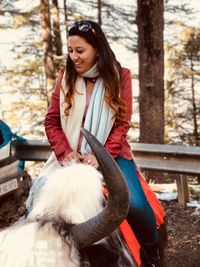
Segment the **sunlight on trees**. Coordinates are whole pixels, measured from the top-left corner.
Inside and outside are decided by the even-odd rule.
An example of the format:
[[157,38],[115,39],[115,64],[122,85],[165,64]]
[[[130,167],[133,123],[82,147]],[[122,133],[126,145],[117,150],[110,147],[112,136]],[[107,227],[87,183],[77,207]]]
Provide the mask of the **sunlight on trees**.
[[167,56],[166,65],[166,97],[165,101],[166,111],[166,124],[167,136],[171,142],[176,136],[176,140],[182,143],[189,144],[200,145],[200,96],[198,92],[199,88],[198,87],[200,79],[200,66],[199,62],[200,54],[200,29],[183,26],[178,38],[172,43],[166,45],[166,52]]
[[[133,73],[134,93],[133,106],[134,110],[131,133],[131,140],[139,140],[139,123],[138,93],[139,89],[138,80],[138,52],[137,39],[138,35],[136,21],[137,6],[135,1],[90,1],[73,1],[35,0],[25,6],[20,6],[20,1],[5,0],[1,2],[0,21],[0,29],[5,35],[10,36],[10,43],[2,38],[1,43],[11,57],[1,56],[5,58],[0,64],[2,88],[0,94],[1,116],[9,124],[27,136],[41,136],[43,131],[43,121],[47,106],[47,92],[52,89],[57,71],[64,65],[66,57],[66,28],[72,21],[80,19],[90,19],[101,22],[102,27],[118,58],[124,66],[130,67]],[[198,90],[200,81],[199,54],[199,28],[189,27],[182,18],[188,21],[190,16],[195,16],[195,11],[187,6],[187,0],[177,6],[176,1],[166,1],[165,6],[165,30],[164,34],[165,56],[165,142],[199,145],[200,119],[199,95]],[[49,15],[49,25],[47,30],[47,24],[43,24],[44,30],[44,35],[42,35],[42,26],[40,2],[46,4],[48,11],[45,15]],[[36,130],[32,132],[31,125],[34,125]],[[48,83],[50,90],[46,87]],[[153,100],[152,105],[156,105]]]

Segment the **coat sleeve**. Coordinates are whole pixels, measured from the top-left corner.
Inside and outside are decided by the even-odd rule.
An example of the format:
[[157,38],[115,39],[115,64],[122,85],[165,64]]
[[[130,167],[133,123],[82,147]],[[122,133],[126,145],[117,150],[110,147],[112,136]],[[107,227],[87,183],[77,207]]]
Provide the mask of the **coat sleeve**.
[[63,161],[65,157],[68,153],[72,151],[72,150],[68,141],[65,134],[64,133],[61,126],[60,113],[60,90],[62,78],[64,72],[62,69],[60,73],[59,73],[58,77],[52,96],[51,102],[48,108],[47,114],[46,114],[44,123],[45,129],[46,134],[51,147],[55,153],[56,156],[59,163],[62,164]]
[[115,158],[120,155],[120,154],[122,150],[122,146],[126,141],[127,134],[129,130],[132,112],[132,83],[131,74],[130,70],[123,68],[122,74],[121,89],[121,95],[123,100],[125,104],[126,110],[125,120],[124,122],[117,126],[114,125],[111,131],[105,144],[105,148],[109,151],[111,155]]

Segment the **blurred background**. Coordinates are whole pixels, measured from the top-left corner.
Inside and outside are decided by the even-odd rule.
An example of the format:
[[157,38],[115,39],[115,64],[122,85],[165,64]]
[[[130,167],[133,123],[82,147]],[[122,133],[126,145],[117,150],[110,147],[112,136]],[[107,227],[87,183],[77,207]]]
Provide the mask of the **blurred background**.
[[[0,4],[0,69],[1,73],[0,78],[1,87],[0,92],[0,118],[10,126],[12,130],[26,138],[37,139],[45,138],[43,123],[52,89],[56,79],[56,73],[64,65],[67,52],[66,45],[66,27],[76,20],[89,19],[100,23],[118,59],[122,65],[131,69],[133,77],[133,108],[132,125],[129,135],[131,141],[138,141],[150,143],[172,143],[196,146],[200,144],[200,69],[199,61],[200,51],[200,2],[196,0],[186,0],[164,1],[164,11],[162,15],[164,19],[163,45],[164,49],[164,73],[163,80],[164,102],[160,101],[164,108],[164,116],[161,128],[164,120],[164,136],[159,140],[150,140],[140,137],[142,131],[140,125],[145,123],[141,121],[141,108],[139,104],[139,92],[143,89],[139,87],[138,40],[138,28],[140,24],[140,15],[137,20],[138,7],[141,1],[114,0],[104,1],[70,1],[36,0],[28,1],[20,0],[16,1],[2,0]],[[152,99],[155,108],[158,103]],[[152,17],[154,15],[152,6]],[[158,93],[157,98],[161,97]]]

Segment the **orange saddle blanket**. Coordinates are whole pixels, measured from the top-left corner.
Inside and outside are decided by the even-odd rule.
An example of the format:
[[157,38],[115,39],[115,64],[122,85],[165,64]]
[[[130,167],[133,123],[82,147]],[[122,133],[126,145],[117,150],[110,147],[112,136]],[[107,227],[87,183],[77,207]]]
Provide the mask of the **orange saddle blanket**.
[[[143,189],[147,199],[149,202],[153,210],[155,215],[158,228],[164,223],[164,219],[165,215],[164,209],[155,194],[147,183],[139,170],[137,170],[138,175]],[[120,230],[129,249],[138,266],[142,265],[141,264],[140,253],[140,245],[132,229],[127,221],[128,220],[124,220],[119,227]],[[105,195],[107,192],[104,191]]]

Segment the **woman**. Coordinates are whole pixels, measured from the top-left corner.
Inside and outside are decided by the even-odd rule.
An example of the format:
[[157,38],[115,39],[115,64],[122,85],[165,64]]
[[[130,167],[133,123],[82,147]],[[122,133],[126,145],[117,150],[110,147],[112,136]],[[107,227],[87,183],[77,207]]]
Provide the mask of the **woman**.
[[72,161],[80,162],[91,165],[98,169],[98,164],[87,143],[82,137],[80,130],[83,126],[99,139],[114,158],[125,177],[130,191],[130,209],[127,219],[135,233],[143,248],[149,256],[150,266],[159,266],[159,262],[156,245],[157,239],[157,225],[154,213],[144,193],[132,156],[131,149],[126,139],[130,124],[132,109],[132,98],[131,75],[130,70],[121,67],[109,45],[99,25],[91,21],[81,21],[73,24],[68,31],[68,54],[66,66],[59,74],[58,80],[53,93],[51,102],[45,120],[45,128],[47,136],[51,146],[55,153],[57,164],[64,165]]

